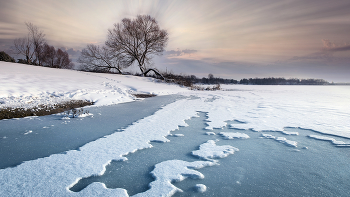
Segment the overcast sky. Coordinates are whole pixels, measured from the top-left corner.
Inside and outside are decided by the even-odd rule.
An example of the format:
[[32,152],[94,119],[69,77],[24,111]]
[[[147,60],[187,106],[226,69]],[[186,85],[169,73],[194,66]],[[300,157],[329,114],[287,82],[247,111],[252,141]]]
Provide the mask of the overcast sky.
[[277,77],[320,78],[336,82],[350,82],[350,0],[210,0],[181,0],[171,1],[161,0],[157,1],[107,0],[100,1],[78,0],[0,0],[0,50],[8,51],[13,44],[13,39],[26,36],[26,29],[25,22],[31,22],[44,31],[49,44],[68,49],[70,54],[75,58],[79,56],[79,51],[89,43],[103,44],[106,39],[108,28],[112,28],[114,23],[119,23],[124,17],[133,18],[139,14],[149,14],[157,19],[161,28],[169,31],[169,42],[163,55],[154,59],[154,66],[162,70],[170,70],[175,73],[194,74],[200,77],[206,76],[210,73],[220,77],[237,79],[253,77]]

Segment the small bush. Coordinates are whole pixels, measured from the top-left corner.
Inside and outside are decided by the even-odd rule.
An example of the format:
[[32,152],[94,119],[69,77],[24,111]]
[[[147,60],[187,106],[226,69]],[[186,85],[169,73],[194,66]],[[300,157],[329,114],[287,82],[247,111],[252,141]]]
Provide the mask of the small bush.
[[10,56],[5,52],[4,51],[0,51],[0,61],[11,62],[15,62],[15,59]]
[[137,98],[145,98],[154,97],[157,95],[151,94],[131,94]]
[[191,90],[197,90],[204,91],[204,90],[208,91],[212,91],[219,90],[221,89],[220,84],[218,84],[212,87],[209,87],[209,86],[205,88],[200,86],[193,86],[192,85]]

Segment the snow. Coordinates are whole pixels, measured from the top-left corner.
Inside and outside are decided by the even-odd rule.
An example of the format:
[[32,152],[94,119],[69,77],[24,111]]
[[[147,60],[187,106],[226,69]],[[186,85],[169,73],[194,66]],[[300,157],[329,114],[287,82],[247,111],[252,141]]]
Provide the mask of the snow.
[[206,135],[216,135],[216,133],[214,132],[206,132]]
[[189,90],[175,85],[171,85],[163,83],[159,83],[153,78],[118,75],[113,74],[91,73],[71,70],[48,68],[44,67],[4,62],[0,62],[0,108],[9,107],[20,107],[29,108],[37,106],[41,104],[48,105],[70,100],[87,100],[95,102],[95,105],[107,105],[133,101],[136,98],[130,94],[145,93],[159,95],[164,95],[187,91]]
[[288,146],[297,147],[297,142],[295,141],[287,140],[286,138],[282,137],[278,137],[276,138],[275,139],[275,140],[284,144]]
[[177,192],[183,192],[182,190],[176,187],[171,183],[172,181],[177,182],[184,180],[188,177],[194,179],[203,179],[204,175],[194,169],[199,169],[208,166],[212,166],[217,164],[215,162],[205,161],[200,161],[190,162],[179,160],[168,160],[170,161],[165,161],[155,165],[155,169],[151,173],[155,178],[156,180],[150,183],[150,189],[145,192],[134,195],[135,197],[148,196],[171,196]]
[[319,140],[328,141],[332,142],[334,145],[338,146],[342,146],[349,145],[350,147],[350,144],[344,143],[346,142],[336,140],[336,139],[328,137],[317,135],[308,135],[308,137]]
[[229,145],[217,146],[215,141],[214,140],[210,140],[205,143],[204,143],[199,146],[199,150],[193,151],[192,150],[192,155],[196,156],[202,159],[209,160],[211,160],[217,158],[222,158],[226,157],[231,154],[234,154],[235,151],[239,151],[240,150],[236,148]]
[[[166,137],[180,126],[188,126],[184,121],[197,116],[197,112],[205,112],[207,116],[206,129],[211,130],[226,127],[228,121],[236,120],[243,123],[229,125],[234,129],[262,131],[278,131],[288,135],[297,135],[297,133],[283,131],[288,127],[308,129],[320,133],[328,134],[350,138],[350,88],[346,86],[250,86],[238,85],[232,86],[222,85],[223,89],[228,91],[191,91],[182,87],[159,82],[151,78],[98,73],[90,73],[68,70],[56,69],[10,63],[0,62],[0,108],[9,107],[33,107],[42,104],[52,104],[73,99],[84,99],[92,101],[98,106],[134,101],[134,93],[146,93],[159,95],[180,94],[188,97],[167,105],[152,115],[144,118],[127,127],[121,132],[117,132],[86,144],[78,150],[68,151],[64,154],[55,154],[47,157],[25,162],[13,168],[0,169],[0,196],[67,196],[128,196],[127,191],[121,188],[107,189],[103,183],[94,183],[77,193],[70,191],[69,188],[82,178],[104,173],[108,164],[113,160],[127,161],[127,155],[141,149],[152,148],[151,141],[170,142]],[[210,161],[201,161],[189,162],[177,160],[164,161],[156,165],[151,174],[157,179],[150,184],[151,189],[136,196],[169,196],[180,190],[173,185],[170,181],[180,181],[188,177],[195,178],[204,178],[203,174],[195,170],[202,167],[216,165],[211,159],[224,157],[239,150],[231,146],[217,146],[214,140],[210,140],[199,146],[199,150],[193,151],[191,154]],[[262,138],[271,138],[288,146],[297,147],[298,142],[262,133]],[[240,138],[247,139],[248,135],[243,133],[227,132],[219,132],[226,139]],[[340,146],[348,145],[331,138],[315,135],[310,138],[330,141]],[[64,124],[68,124],[69,120],[65,120]],[[207,132],[211,135],[215,132]]]
[[272,135],[263,133],[261,134],[261,138],[271,139],[275,139],[277,141],[286,145],[287,146],[297,147],[297,143],[298,144],[296,141],[288,140],[284,137],[276,137]]
[[200,193],[202,193],[206,191],[207,189],[207,187],[203,184],[196,184],[195,187],[196,191]]
[[27,131],[23,134],[26,135],[32,133],[32,130],[28,130],[30,131]]
[[268,134],[262,133],[261,136],[262,138],[271,139],[275,139],[276,137],[270,134]]
[[181,134],[174,134],[171,136],[178,137],[183,137],[185,135]]
[[247,134],[243,133],[233,132],[220,132],[219,134],[223,136],[225,140],[226,139],[236,139],[234,138],[241,139],[246,139],[250,138]]
[[299,132],[291,132],[285,131],[281,131],[283,134],[288,135],[299,135]]

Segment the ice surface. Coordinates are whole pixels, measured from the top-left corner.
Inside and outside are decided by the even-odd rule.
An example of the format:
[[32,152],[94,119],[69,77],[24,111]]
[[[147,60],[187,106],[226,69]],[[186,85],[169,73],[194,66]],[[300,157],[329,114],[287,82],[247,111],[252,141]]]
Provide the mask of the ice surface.
[[247,134],[243,133],[233,132],[220,132],[219,134],[223,136],[225,140],[226,139],[236,139],[234,138],[241,139],[246,139],[250,138]]
[[216,135],[216,133],[214,132],[206,132],[206,135]]
[[[170,141],[163,136],[169,135],[170,131],[178,129],[179,126],[187,126],[187,124],[183,121],[189,119],[197,114],[195,110],[188,106],[195,105],[196,101],[183,99],[168,105],[151,116],[147,117],[136,122],[127,128],[122,132],[118,132],[89,143],[81,147],[78,151],[74,150],[66,152],[66,154],[58,154],[48,157],[26,162],[14,168],[0,169],[0,176],[1,180],[8,180],[0,185],[0,196],[32,195],[33,196],[48,196],[53,193],[59,196],[65,196],[70,195],[68,188],[75,184],[80,178],[90,176],[96,174],[103,174],[105,170],[105,166],[109,164],[111,160],[123,160],[127,159],[123,155],[134,152],[140,149],[153,147],[148,143],[151,141],[160,141],[165,142]],[[14,187],[19,184],[23,186],[19,189]],[[183,107],[186,109],[177,110]],[[80,194],[73,193],[75,196]],[[119,192],[119,190],[114,191]]]
[[150,189],[145,192],[133,195],[137,197],[148,196],[171,196],[177,192],[182,192],[182,190],[174,186],[171,182],[178,182],[183,180],[188,177],[194,179],[203,179],[204,175],[194,169],[204,168],[203,167],[216,165],[216,162],[204,161],[200,161],[190,162],[179,160],[171,160],[165,161],[160,163],[156,165],[154,170],[150,173],[155,177],[156,180],[150,183]]
[[239,151],[240,150],[236,148],[229,145],[219,146],[217,146],[215,141],[214,140],[210,140],[205,143],[204,143],[199,146],[199,150],[192,151],[192,155],[193,155],[206,160],[210,160],[218,158],[222,158],[226,157],[231,154],[234,154],[235,151]]

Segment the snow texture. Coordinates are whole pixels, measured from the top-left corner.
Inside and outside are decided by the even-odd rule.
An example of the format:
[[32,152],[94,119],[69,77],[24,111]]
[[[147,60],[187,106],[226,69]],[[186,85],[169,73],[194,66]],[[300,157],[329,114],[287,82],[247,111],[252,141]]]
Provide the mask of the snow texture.
[[181,134],[174,134],[171,136],[178,137],[183,137],[185,135]]
[[237,133],[231,132],[220,132],[219,134],[223,136],[225,140],[226,139],[246,139],[250,138],[247,134],[241,133],[235,132]]
[[153,78],[129,76],[112,74],[92,73],[83,72],[71,70],[51,68],[4,62],[0,62],[0,108],[9,107],[17,107],[30,108],[35,107],[41,104],[48,105],[65,101],[74,100],[87,100],[95,102],[95,105],[107,105],[133,101],[136,98],[130,94],[144,93],[160,95],[164,95],[187,91],[189,90],[175,85],[171,85],[163,83],[158,83]]
[[210,140],[205,143],[204,143],[199,146],[199,150],[192,151],[192,155],[196,156],[202,159],[208,160],[212,161],[211,160],[218,158],[222,158],[226,157],[231,154],[234,154],[235,151],[239,151],[240,150],[236,148],[229,145],[217,146],[215,141],[214,140]]
[[281,131],[283,134],[288,135],[299,135],[299,132],[291,132],[285,131]]
[[339,146],[350,146],[350,144],[348,144],[342,141],[337,141],[336,139],[328,137],[317,135],[308,135],[308,137],[319,140],[328,141],[332,142],[334,145]]
[[295,141],[287,140],[286,138],[282,137],[276,137],[272,135],[263,133],[261,134],[261,138],[271,139],[275,139],[277,141],[286,145],[287,146],[297,147],[297,144],[299,144]]
[[203,184],[196,184],[195,189],[197,192],[202,193],[206,191],[207,189],[207,187]]
[[28,130],[30,131],[27,131],[23,134],[26,135],[32,133],[32,130]]
[[275,140],[284,144],[288,146],[297,147],[297,142],[295,141],[287,140],[286,138],[282,137],[278,137],[276,138],[275,139]]
[[261,136],[262,138],[271,139],[275,139],[276,137],[270,134],[266,134],[262,133]]
[[171,196],[177,192],[183,192],[182,190],[174,186],[171,182],[173,181],[178,182],[183,180],[188,177],[194,179],[203,179],[204,175],[194,169],[202,168],[208,166],[212,166],[217,164],[216,162],[204,161],[200,161],[190,162],[179,160],[168,160],[170,161],[165,161],[155,165],[155,169],[151,173],[156,180],[150,183],[150,189],[145,192],[134,195],[135,197],[152,196]]
[[214,132],[206,132],[206,135],[216,135],[216,133]]

